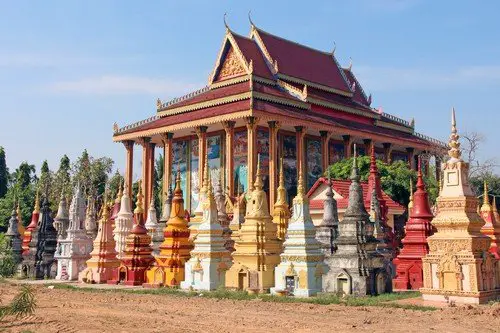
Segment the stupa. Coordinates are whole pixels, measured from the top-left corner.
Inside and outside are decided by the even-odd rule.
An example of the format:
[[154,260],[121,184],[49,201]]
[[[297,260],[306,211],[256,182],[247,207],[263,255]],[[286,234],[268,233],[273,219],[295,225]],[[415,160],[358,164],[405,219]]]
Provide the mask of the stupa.
[[[32,244],[35,248],[34,265],[30,270],[35,275],[29,274],[28,276],[33,278],[42,279],[46,278],[51,279],[55,278],[56,274],[57,266],[54,259],[57,243],[57,231],[54,229],[52,215],[47,197],[45,197],[43,202],[39,226],[32,238],[32,242],[36,240],[36,245]],[[32,246],[30,242],[30,253]]]
[[356,147],[354,147],[354,154],[350,185],[348,206],[344,214],[344,218],[339,224],[339,235],[336,241],[337,249],[334,255],[325,257],[325,262],[329,269],[323,276],[323,291],[357,295],[373,295],[385,292],[387,281],[387,274],[384,269],[383,256],[376,251],[378,242],[373,235],[373,225],[365,208],[363,195],[358,170],[356,155]]
[[[223,236],[225,240],[225,248],[229,251],[234,251],[234,243],[231,238],[231,230],[229,226],[230,222],[229,216],[226,211],[226,198],[222,188],[220,177],[218,177],[215,188],[214,196],[216,205],[218,220],[223,229]],[[211,188],[211,185],[209,181],[209,188]],[[207,190],[207,198],[208,196],[208,188]]]
[[151,245],[153,249],[153,254],[156,255],[159,253],[159,247],[162,242],[164,238],[163,235],[163,231],[160,226],[157,220],[157,216],[156,211],[154,204],[154,193],[153,193],[147,216],[146,223],[145,221],[145,226],[148,232],[152,239]]
[[420,162],[420,160],[418,166],[417,188],[416,192],[411,194],[414,199],[413,207],[409,213],[409,218],[405,227],[405,236],[402,240],[403,248],[393,262],[396,267],[396,277],[393,281],[393,285],[395,289],[410,289],[417,290],[423,286],[423,280],[422,259],[429,251],[427,238],[432,235],[432,227],[431,222],[433,218],[428,196],[423,179]]
[[233,264],[226,274],[226,287],[234,289],[245,290],[252,292],[267,292],[274,284],[274,269],[280,262],[281,243],[277,238],[277,227],[273,222],[269,212],[266,194],[263,190],[263,182],[260,167],[260,156],[258,157],[256,176],[250,198],[250,202],[247,202],[247,214],[239,232],[239,236],[235,244],[235,250],[233,253]]
[[29,254],[29,245],[32,237],[32,233],[34,229],[36,229],[38,224],[40,212],[40,207],[39,194],[37,189],[35,200],[34,207],[30,224],[27,226],[23,235],[22,244],[23,253],[23,257]]
[[12,211],[11,217],[9,220],[9,225],[7,230],[5,234],[4,234],[7,240],[7,246],[12,252],[12,254],[15,265],[17,265],[21,262],[22,258],[22,244],[21,235],[19,234],[18,225],[17,212],[15,208]]
[[413,182],[411,178],[409,183],[410,185],[410,194],[408,206],[408,216],[410,216],[411,211],[414,205],[414,201],[413,186]]
[[78,184],[74,191],[69,210],[69,226],[67,230],[67,238],[58,240],[58,250],[56,254],[57,264],[57,274],[56,279],[63,280],[78,280],[78,275],[85,267],[86,262],[90,257],[90,253],[92,250],[92,240],[87,234],[85,230],[85,220],[86,204]]
[[[86,233],[92,240],[96,238],[97,232],[96,214],[95,201],[92,197],[89,196],[87,202],[88,202],[87,209],[85,213],[84,227]],[[104,201],[103,205],[107,204]]]
[[54,219],[54,227],[57,231],[57,236],[58,240],[66,239],[67,235],[67,231],[69,224],[69,215],[66,198],[64,194],[65,193],[61,193],[61,197],[56,216]]
[[115,243],[112,232],[109,210],[106,204],[103,204],[97,235],[93,243],[93,251],[90,253],[91,257],[86,263],[86,267],[79,275],[79,281],[86,283],[105,283],[112,278],[113,270],[120,266],[120,262],[117,258],[117,253],[115,249]]
[[[142,189],[140,185],[137,196],[136,207],[134,211],[134,218],[135,222],[126,239],[125,250],[121,259],[121,263],[119,267],[113,270],[112,279],[107,282],[113,284],[122,283],[126,285],[142,285],[146,279],[146,271],[154,260],[152,253],[152,249],[150,245],[151,239],[144,225],[144,211],[142,206],[143,200]],[[127,187],[125,187],[125,192],[122,198],[121,206],[130,204],[127,194]],[[121,210],[117,220],[117,228],[120,218]]]
[[334,197],[332,186],[332,181],[329,177],[328,186],[326,192],[326,197],[324,201],[324,205],[323,218],[319,225],[316,228],[316,238],[320,243],[321,248],[325,256],[330,256],[334,254],[336,249],[336,245],[335,242],[338,236],[338,229],[339,221],[338,214],[337,203]]
[[18,231],[22,240],[25,230],[25,228],[23,224],[22,216],[20,208],[20,203],[18,202],[16,210],[16,215],[18,222]]
[[[499,247],[500,237],[500,221],[496,219],[492,206],[489,201],[488,188],[486,181],[484,183],[484,188],[483,203],[480,210],[481,216],[485,222],[485,223],[481,229],[481,232],[491,238],[491,243],[489,251],[494,255],[496,259],[500,259],[500,251]],[[497,204],[494,202],[495,206]]]
[[173,194],[172,189],[170,184],[167,191],[169,192],[165,191],[165,200],[163,204],[162,210],[162,214],[159,220],[159,228],[162,233],[162,238],[163,236],[163,231],[165,228],[168,220],[170,216],[172,199],[173,198]]
[[120,181],[119,188],[113,205],[110,219],[112,231],[114,229],[115,225],[115,221],[120,211],[121,205],[121,201],[123,194],[123,189],[121,179]]
[[432,222],[437,231],[427,239],[430,251],[423,259],[424,287],[420,289],[424,300],[443,301],[450,301],[464,303],[483,303],[497,297],[500,289],[499,282],[499,268],[498,261],[489,251],[491,241],[489,237],[481,234],[481,228],[485,223],[476,211],[478,201],[470,187],[468,177],[469,164],[462,160],[455,118],[455,111],[452,110],[452,129],[449,141],[449,159],[443,166],[443,186],[437,199],[438,213]]
[[211,182],[209,182],[205,200],[203,204],[203,218],[202,222],[198,227],[198,234],[194,242],[194,248],[191,252],[191,256],[185,265],[185,278],[180,285],[182,289],[207,290],[214,290],[221,286],[225,286],[225,273],[231,264],[231,258],[230,253],[226,248],[226,239],[224,236],[224,228],[220,223],[220,218],[212,189]]
[[209,182],[211,182],[210,171],[208,163],[208,158],[205,158],[205,161],[203,169],[203,180],[199,182],[202,184],[199,191],[199,200],[198,205],[195,210],[195,216],[188,221],[190,233],[190,240],[193,241],[196,237],[197,233],[197,229],[203,218],[203,202],[206,198],[208,186]]
[[120,210],[115,220],[115,226],[113,230],[113,233],[116,244],[115,247],[117,254],[118,259],[122,259],[123,254],[125,250],[126,242],[126,238],[130,232],[132,228],[133,224],[133,214],[131,208],[131,200],[128,195],[128,187],[126,182],[125,184],[124,192],[121,199]]
[[279,185],[277,189],[277,197],[276,201],[274,205],[273,214],[273,221],[277,226],[277,237],[282,243],[285,239],[286,231],[287,230],[290,217],[290,213],[289,206],[287,200],[287,193],[285,185],[283,165],[283,158],[281,158],[280,163]]
[[188,223],[184,215],[184,206],[183,193],[180,185],[181,181],[179,169],[176,176],[176,184],[172,201],[172,207],[170,217],[164,230],[164,240],[160,247],[160,251],[159,255],[155,257],[155,264],[146,272],[147,280],[146,287],[169,286],[178,286],[184,279],[185,262],[190,259],[190,253],[192,246],[189,240],[190,231],[188,227]]
[[308,297],[313,296],[322,291],[322,276],[327,267],[323,264],[324,255],[321,249],[321,243],[316,240],[316,230],[309,212],[309,202],[308,198],[305,194],[302,170],[299,169],[299,177],[297,187],[297,194],[293,201],[293,215],[287,229],[286,238],[283,244],[283,252],[280,257],[282,262],[275,268],[275,287],[271,289],[271,293],[275,294],[284,292],[285,290],[287,294],[300,297]]
[[233,216],[229,225],[231,232],[231,248],[230,252],[234,252],[235,248],[234,247],[235,242],[239,237],[239,231],[241,226],[244,222],[246,210],[246,206],[245,195],[241,192],[241,188],[239,185],[238,190],[238,194],[234,200],[233,209]]

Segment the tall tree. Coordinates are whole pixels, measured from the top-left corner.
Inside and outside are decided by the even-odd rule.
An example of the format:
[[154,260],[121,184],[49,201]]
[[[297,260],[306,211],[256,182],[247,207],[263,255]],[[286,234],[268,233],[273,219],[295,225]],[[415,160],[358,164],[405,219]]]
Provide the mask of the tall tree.
[[62,193],[67,197],[71,196],[72,191],[71,186],[71,176],[70,172],[71,172],[70,160],[67,155],[63,155],[63,157],[61,158],[59,167],[54,177],[52,184],[52,198],[58,200]]
[[9,175],[8,170],[6,164],[6,157],[4,148],[0,146],[0,198],[3,198],[6,194],[8,189]]
[[73,184],[79,183],[82,187],[86,196],[101,197],[104,193],[109,174],[112,170],[113,162],[110,158],[106,157],[95,158],[90,156],[85,149],[82,154],[73,165]]
[[[52,173],[49,167],[47,160],[44,160],[41,167],[40,174],[40,178],[38,184],[38,188],[41,193],[49,193],[49,197],[50,196],[52,184]],[[52,199],[52,197],[49,198]]]

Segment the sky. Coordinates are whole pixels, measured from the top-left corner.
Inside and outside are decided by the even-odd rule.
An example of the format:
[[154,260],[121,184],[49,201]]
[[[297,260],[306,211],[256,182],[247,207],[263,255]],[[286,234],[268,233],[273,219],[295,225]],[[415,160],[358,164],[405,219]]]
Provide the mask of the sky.
[[500,1],[355,0],[351,1],[221,1],[96,1],[12,1],[0,0],[0,144],[6,151],[8,166],[12,172],[23,160],[39,166],[46,158],[51,169],[56,170],[62,155],[67,154],[73,162],[85,148],[94,157],[108,156],[115,160],[115,167],[123,172],[125,161],[125,150],[122,144],[112,142],[113,125],[115,121],[121,126],[150,117],[156,112],[156,97],[167,100],[205,86],[213,67],[225,33],[223,17],[227,12],[227,22],[233,31],[245,35],[250,31],[248,11],[257,27],[277,35],[325,51],[331,51],[335,44],[337,60],[346,67],[352,58],[353,69],[365,91],[373,94],[373,106],[404,119],[416,118],[416,131],[447,142],[450,125],[450,109],[455,106],[459,132],[481,132],[486,139],[479,154],[482,159],[499,157],[499,106],[494,99],[500,97]]

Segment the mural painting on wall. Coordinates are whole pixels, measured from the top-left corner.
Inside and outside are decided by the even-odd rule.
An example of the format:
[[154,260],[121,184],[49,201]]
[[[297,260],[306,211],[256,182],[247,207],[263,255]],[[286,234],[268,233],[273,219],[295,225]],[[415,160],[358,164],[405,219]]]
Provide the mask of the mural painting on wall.
[[239,189],[243,192],[248,189],[247,178],[247,131],[241,131],[234,134],[234,150],[233,154],[234,158],[234,182],[235,192]]
[[266,130],[260,130],[260,128],[257,132],[257,151],[260,155],[261,169],[261,173],[263,177],[264,186],[264,190],[268,192],[269,186],[269,132]]
[[221,146],[221,135],[217,135],[215,136],[211,136],[207,138],[207,142],[208,164],[211,171],[212,184],[215,186],[216,182],[221,175],[222,147]]
[[285,176],[285,186],[287,191],[289,202],[292,202],[293,197],[295,197],[297,190],[297,168],[296,145],[296,136],[283,136],[283,164]]
[[316,180],[320,178],[322,174],[321,147],[321,142],[317,140],[306,140],[306,150],[307,172],[307,190],[311,188],[316,181]]
[[191,178],[190,177],[191,183],[191,196],[190,213],[193,214],[198,205],[199,201],[199,177],[198,173],[199,157],[199,144],[198,139],[192,139],[191,142],[191,147],[190,154],[191,158],[190,162]]
[[173,157],[172,172],[172,179],[174,179],[178,169],[180,170],[181,176],[181,187],[183,191],[183,198],[186,204],[187,200],[187,178],[188,146],[188,141],[177,141],[173,143],[172,150]]
[[329,164],[331,165],[343,159],[344,157],[344,144],[342,143],[330,142],[329,145]]

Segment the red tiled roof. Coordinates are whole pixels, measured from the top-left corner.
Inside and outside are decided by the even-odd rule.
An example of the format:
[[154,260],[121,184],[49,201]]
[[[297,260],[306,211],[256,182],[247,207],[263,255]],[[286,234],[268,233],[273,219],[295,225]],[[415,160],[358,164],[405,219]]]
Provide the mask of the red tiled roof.
[[173,125],[185,122],[227,114],[240,111],[249,110],[250,108],[249,99],[234,102],[210,107],[189,112],[159,118],[148,123],[117,133],[119,135],[163,127],[164,126]]
[[348,80],[349,80],[351,84],[355,82],[356,83],[356,87],[353,96],[353,100],[363,105],[369,106],[367,98],[363,93],[363,89],[360,84],[359,82],[354,75],[351,70],[344,68],[343,70]]
[[233,36],[238,45],[238,46],[249,64],[252,59],[253,67],[253,73],[264,78],[273,79],[273,76],[266,64],[264,57],[258,46],[255,41],[243,36],[233,33],[232,34]]
[[347,92],[351,91],[342,75],[341,70],[333,58],[332,54],[316,50],[273,35],[259,29],[256,29],[260,37],[272,59],[277,61],[278,67],[278,72],[290,76]]
[[[346,209],[348,205],[349,192],[350,180],[333,180],[332,189],[343,197],[342,199],[337,199],[337,204],[339,209]],[[389,209],[399,209],[403,210],[405,208],[390,198],[386,193],[382,191],[382,195]],[[314,192],[323,184],[328,183],[328,179],[321,176],[311,188],[307,194],[308,197],[311,197]],[[310,200],[310,209],[323,209],[323,200]],[[364,194],[368,191],[368,182],[360,182]],[[369,202],[368,205],[365,201],[365,208],[369,211]]]
[[322,100],[326,102],[334,103],[356,109],[360,111],[368,113],[373,115],[374,111],[368,106],[359,103],[352,99],[348,97],[343,96],[331,93],[317,89],[308,87],[308,92],[307,97]]

